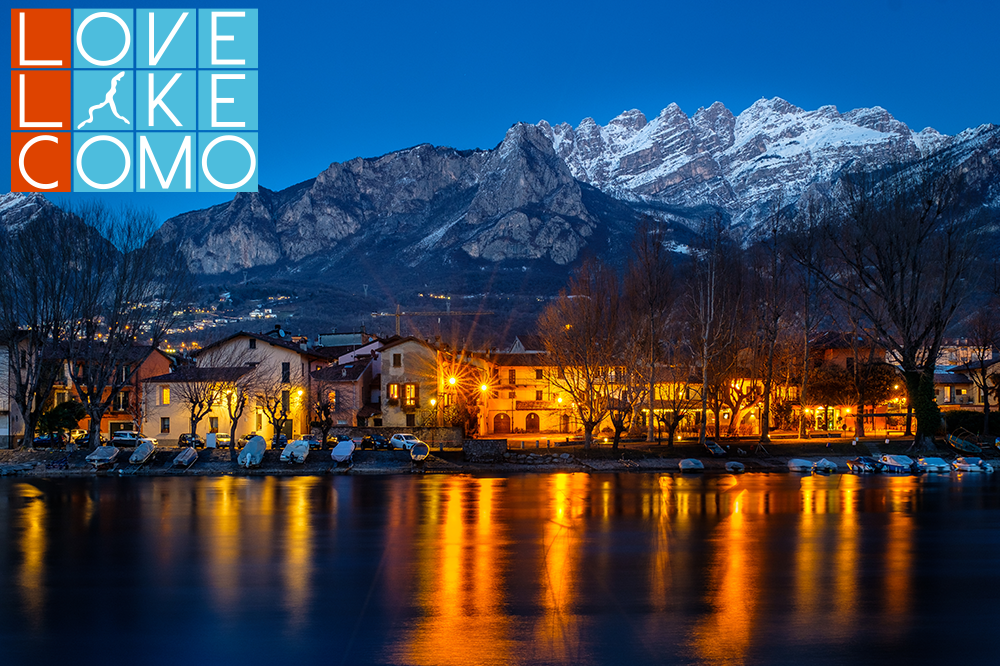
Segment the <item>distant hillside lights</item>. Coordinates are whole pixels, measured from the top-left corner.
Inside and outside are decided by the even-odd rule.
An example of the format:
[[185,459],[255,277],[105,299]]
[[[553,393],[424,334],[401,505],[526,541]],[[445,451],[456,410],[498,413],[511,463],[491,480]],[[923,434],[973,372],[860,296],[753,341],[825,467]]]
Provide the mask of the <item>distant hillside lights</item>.
[[257,191],[258,167],[258,34],[256,9],[197,10],[193,9],[11,9],[12,78],[11,139],[11,192],[219,192]]

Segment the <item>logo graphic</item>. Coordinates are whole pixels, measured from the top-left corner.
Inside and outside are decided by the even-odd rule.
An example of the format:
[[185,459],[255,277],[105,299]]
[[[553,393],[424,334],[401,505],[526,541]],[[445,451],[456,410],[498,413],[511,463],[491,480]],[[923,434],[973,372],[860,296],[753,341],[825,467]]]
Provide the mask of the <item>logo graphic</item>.
[[158,192],[257,191],[258,159],[258,30],[256,9],[16,9],[11,9],[11,190],[21,192]]
[[128,120],[118,112],[114,102],[114,97],[117,90],[117,84],[124,76],[125,72],[120,72],[112,79],[110,88],[105,96],[104,101],[89,108],[89,118],[78,125],[77,129],[81,129],[86,124],[93,122],[94,118],[94,111],[109,105],[113,115],[121,120],[126,124],[130,124]]

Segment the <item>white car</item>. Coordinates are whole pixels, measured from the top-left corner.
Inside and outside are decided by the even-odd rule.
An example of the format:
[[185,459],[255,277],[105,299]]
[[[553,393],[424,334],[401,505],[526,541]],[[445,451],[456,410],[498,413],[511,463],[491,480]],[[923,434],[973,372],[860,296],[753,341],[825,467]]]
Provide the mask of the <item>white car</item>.
[[155,446],[159,443],[155,438],[149,437],[137,431],[117,431],[112,434],[111,445],[122,447],[135,447],[142,443],[142,441],[147,440]]
[[390,438],[390,443],[393,448],[401,448],[409,450],[416,444],[423,443],[420,439],[411,434],[395,434]]

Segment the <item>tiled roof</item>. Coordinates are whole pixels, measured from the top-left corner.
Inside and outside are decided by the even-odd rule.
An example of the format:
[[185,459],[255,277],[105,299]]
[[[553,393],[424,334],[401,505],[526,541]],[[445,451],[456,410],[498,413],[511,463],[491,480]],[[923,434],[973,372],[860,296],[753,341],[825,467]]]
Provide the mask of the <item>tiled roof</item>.
[[209,367],[183,366],[173,372],[149,378],[146,382],[163,383],[226,382],[235,381],[255,369],[249,366],[213,368]]
[[336,365],[330,366],[313,371],[311,375],[315,380],[328,382],[339,381],[352,382],[361,377],[371,362],[353,362],[342,365]]

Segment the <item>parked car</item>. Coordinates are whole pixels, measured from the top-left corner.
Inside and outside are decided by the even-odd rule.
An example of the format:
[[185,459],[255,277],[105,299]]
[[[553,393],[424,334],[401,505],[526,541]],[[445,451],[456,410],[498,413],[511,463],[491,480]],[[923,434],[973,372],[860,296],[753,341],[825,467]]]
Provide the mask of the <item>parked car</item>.
[[229,448],[231,443],[231,437],[229,433],[216,433],[216,448]]
[[178,442],[178,446],[183,447],[191,446],[197,448],[203,448],[205,444],[204,440],[196,434],[186,433],[180,435]]
[[33,441],[33,446],[38,447],[60,447],[64,446],[67,440],[64,434],[60,432],[48,433],[36,436]]
[[70,439],[74,444],[79,442],[87,437],[89,431],[82,429],[74,429],[69,432]]
[[317,436],[311,435],[302,435],[301,440],[309,442],[309,449],[314,450],[322,449],[322,443]]
[[388,438],[380,434],[366,435],[362,440],[360,447],[361,449],[384,450],[391,450],[393,447]]
[[396,434],[391,437],[390,442],[393,448],[401,448],[409,450],[416,444],[423,443],[420,439],[411,434]]
[[239,438],[236,445],[238,449],[242,449],[248,442],[252,437],[258,436],[255,430]]
[[112,446],[125,447],[136,447],[142,440],[146,439],[152,442],[155,446],[159,442],[154,438],[148,437],[137,431],[117,431],[112,434],[110,443]]

